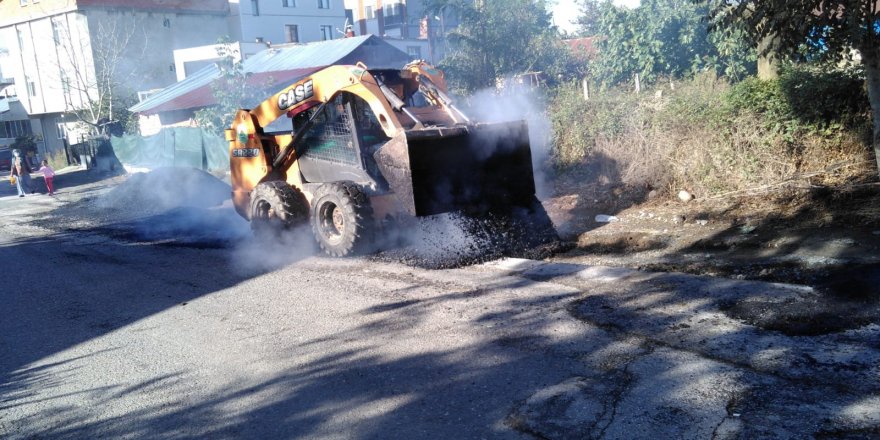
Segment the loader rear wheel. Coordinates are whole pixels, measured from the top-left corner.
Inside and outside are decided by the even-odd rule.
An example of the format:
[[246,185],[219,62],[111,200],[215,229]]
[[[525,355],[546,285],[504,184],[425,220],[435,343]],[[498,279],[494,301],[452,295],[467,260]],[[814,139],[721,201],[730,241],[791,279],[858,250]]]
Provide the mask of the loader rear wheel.
[[258,184],[251,193],[250,213],[251,217],[251,228],[256,236],[274,236],[281,232],[306,222],[308,217],[308,202],[301,190],[282,181],[270,181]]
[[313,232],[319,245],[328,255],[340,257],[368,251],[371,244],[374,232],[373,210],[366,195],[357,184],[349,182],[337,182],[322,185],[315,191],[311,213],[311,223]]

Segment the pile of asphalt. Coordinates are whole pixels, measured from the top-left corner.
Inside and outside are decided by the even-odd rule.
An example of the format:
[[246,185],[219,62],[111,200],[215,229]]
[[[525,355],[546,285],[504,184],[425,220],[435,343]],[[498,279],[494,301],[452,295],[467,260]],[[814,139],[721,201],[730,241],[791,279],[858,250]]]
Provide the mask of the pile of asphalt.
[[542,259],[564,250],[566,246],[559,239],[546,214],[541,211],[537,219],[532,216],[489,215],[480,217],[474,217],[457,214],[446,214],[419,219],[416,224],[399,231],[390,240],[380,244],[380,251],[369,258],[377,261],[394,262],[427,269],[447,269],[477,264],[505,257]]
[[231,187],[207,172],[198,169],[183,167],[164,167],[145,173],[136,173],[129,176],[126,180],[98,199],[97,203],[99,207],[124,211],[158,213],[181,207],[206,208],[220,205],[231,197]]
[[202,247],[227,247],[250,236],[249,224],[235,212],[230,203],[231,186],[203,170],[185,167],[166,167],[143,173],[132,174],[110,191],[96,198],[91,205],[98,210],[91,216],[102,218],[101,225],[93,230],[99,230],[115,238],[133,241],[172,245]]

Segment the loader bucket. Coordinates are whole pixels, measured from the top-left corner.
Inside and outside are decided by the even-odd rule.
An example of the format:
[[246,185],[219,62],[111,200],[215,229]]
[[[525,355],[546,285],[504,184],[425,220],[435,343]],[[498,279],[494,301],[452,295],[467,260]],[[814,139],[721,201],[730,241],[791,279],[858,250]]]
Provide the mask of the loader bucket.
[[535,199],[535,188],[528,131],[525,121],[503,123],[485,123],[467,126],[407,130],[405,140],[401,137],[393,139],[379,150],[374,156],[384,176],[406,211],[416,216],[427,216],[456,211],[478,213],[530,206]]

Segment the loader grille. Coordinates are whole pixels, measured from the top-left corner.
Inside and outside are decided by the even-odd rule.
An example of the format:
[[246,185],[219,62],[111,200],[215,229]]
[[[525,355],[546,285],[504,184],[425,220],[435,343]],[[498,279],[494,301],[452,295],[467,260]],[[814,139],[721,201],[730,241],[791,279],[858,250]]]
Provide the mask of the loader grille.
[[304,143],[307,147],[303,157],[327,161],[338,164],[355,166],[359,165],[359,158],[353,138],[351,128],[351,118],[348,111],[339,108],[335,105],[328,105],[316,118],[315,122],[304,137]]

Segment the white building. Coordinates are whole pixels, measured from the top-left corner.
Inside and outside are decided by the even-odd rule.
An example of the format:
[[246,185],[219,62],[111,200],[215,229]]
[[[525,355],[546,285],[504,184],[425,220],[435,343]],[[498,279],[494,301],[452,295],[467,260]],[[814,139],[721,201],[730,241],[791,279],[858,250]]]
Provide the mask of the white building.
[[30,118],[32,131],[37,138],[39,154],[58,154],[64,147],[64,141],[77,142],[77,135],[68,131],[74,126],[71,111],[86,108],[99,101],[109,76],[122,93],[161,87],[176,82],[173,49],[213,43],[228,32],[229,5],[226,0],[140,0],[136,2],[120,0],[21,0],[17,1],[0,1],[0,60],[0,69],[14,80],[17,97]]
[[15,93],[14,83],[11,78],[4,78],[2,70],[0,70],[0,149],[8,148],[15,140],[19,136],[33,134],[32,127],[27,114],[17,97]]

